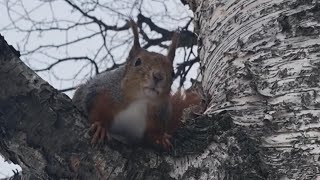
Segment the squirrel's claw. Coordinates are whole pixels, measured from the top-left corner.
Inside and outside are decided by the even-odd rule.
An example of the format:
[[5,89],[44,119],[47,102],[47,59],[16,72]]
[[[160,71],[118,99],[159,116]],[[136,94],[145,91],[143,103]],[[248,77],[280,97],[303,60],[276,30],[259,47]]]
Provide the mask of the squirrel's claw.
[[170,141],[170,139],[172,136],[166,133],[164,133],[163,137],[163,141],[165,142],[163,142],[166,146],[166,147],[171,149],[173,146]]
[[170,135],[166,133],[164,133],[160,138],[155,141],[155,143],[161,146],[164,150],[169,151],[174,148],[173,147],[173,146],[171,142],[170,141],[171,135]]
[[102,143],[104,142],[105,137],[107,137],[107,132],[105,127],[101,125],[102,124],[98,122],[94,122],[91,126],[89,131],[92,132],[94,132],[91,142],[91,144]]

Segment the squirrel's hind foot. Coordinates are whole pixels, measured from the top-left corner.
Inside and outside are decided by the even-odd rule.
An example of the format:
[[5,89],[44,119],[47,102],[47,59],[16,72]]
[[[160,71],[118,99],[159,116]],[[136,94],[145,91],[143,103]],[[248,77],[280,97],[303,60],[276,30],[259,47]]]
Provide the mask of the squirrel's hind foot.
[[170,135],[166,133],[164,133],[164,134],[155,140],[155,142],[157,145],[162,147],[165,151],[169,151],[173,149],[173,146],[171,142],[170,141],[171,135]]

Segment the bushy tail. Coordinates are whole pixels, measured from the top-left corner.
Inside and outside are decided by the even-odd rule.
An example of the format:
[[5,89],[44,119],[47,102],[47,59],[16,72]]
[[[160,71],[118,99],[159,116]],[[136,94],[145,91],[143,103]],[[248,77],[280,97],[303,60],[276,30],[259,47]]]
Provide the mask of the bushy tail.
[[172,113],[169,128],[170,129],[169,133],[171,134],[176,131],[177,128],[180,127],[183,121],[190,113],[195,113],[192,111],[192,107],[199,108],[201,108],[202,97],[201,96],[197,91],[190,89],[184,91],[183,90],[179,90],[173,94],[172,94],[170,98],[172,107]]

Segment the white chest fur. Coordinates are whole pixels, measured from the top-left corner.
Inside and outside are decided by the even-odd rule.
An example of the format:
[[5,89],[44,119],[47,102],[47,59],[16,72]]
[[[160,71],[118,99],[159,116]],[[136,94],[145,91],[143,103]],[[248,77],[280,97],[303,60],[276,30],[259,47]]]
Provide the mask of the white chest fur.
[[143,136],[146,128],[147,108],[147,101],[145,100],[139,100],[132,102],[127,108],[117,114],[114,119],[113,123],[110,130],[111,132],[111,136],[114,138],[126,143],[127,142],[140,140]]

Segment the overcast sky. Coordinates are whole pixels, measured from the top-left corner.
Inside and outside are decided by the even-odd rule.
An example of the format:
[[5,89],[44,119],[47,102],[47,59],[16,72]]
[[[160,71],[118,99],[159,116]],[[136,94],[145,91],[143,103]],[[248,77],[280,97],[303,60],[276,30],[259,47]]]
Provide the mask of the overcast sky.
[[[44,44],[53,44],[60,43],[67,38],[71,41],[72,39],[80,37],[97,27],[78,28],[68,34],[58,31],[54,31],[47,33],[30,34],[28,41],[26,43],[26,33],[18,32],[14,26],[10,21],[10,19],[14,21],[17,27],[28,28],[32,25],[26,20],[33,19],[40,22],[45,21],[51,18],[68,20],[81,19],[80,14],[73,11],[65,2],[57,0],[49,5],[46,1],[12,0],[0,1],[0,13],[1,17],[0,26],[0,33],[4,36],[8,43],[12,45],[23,53],[25,49],[30,50]],[[184,7],[178,0],[150,0],[148,1],[143,1],[142,7],[144,14],[153,19],[160,26],[173,30],[185,24],[188,19],[192,14],[188,7]],[[96,53],[100,39],[92,38],[79,43],[75,46],[71,46],[61,49],[51,49],[43,53],[38,53],[22,56],[21,58],[27,65],[33,69],[39,69],[47,67],[51,63],[56,61],[48,55],[61,55],[61,57],[72,56],[91,55]],[[74,74],[87,63],[70,61],[59,65],[52,70],[38,73],[42,78],[58,89],[68,88],[83,82],[89,78],[90,67],[84,68],[75,79]],[[20,169],[20,167],[15,165],[6,163],[0,155],[0,178],[12,176],[12,169]],[[105,18],[113,13],[105,12],[94,12],[95,16],[100,17],[106,22],[112,24],[117,24],[117,19]],[[124,47],[117,50],[115,55],[119,62],[124,61],[127,47]],[[121,0],[117,1],[112,1],[108,6],[115,8],[122,7]],[[128,16],[135,16],[137,12],[131,9],[125,9],[122,13]],[[176,63],[183,59],[184,52],[180,49],[176,58]],[[188,79],[195,76],[198,66],[192,68]],[[150,49],[165,54],[165,49],[155,48]],[[98,66],[107,67],[111,64],[106,61]],[[8,5],[13,6],[9,14],[7,10]],[[65,93],[72,98],[73,91]],[[28,18],[24,14],[25,11],[30,12]],[[177,88],[177,82],[174,83],[173,89]],[[131,36],[131,31],[125,32]],[[122,40],[120,39],[113,43],[118,43]],[[196,46],[193,51],[196,53]],[[190,26],[191,31],[194,26]],[[25,9],[20,8],[23,5]],[[191,84],[188,81],[187,86]],[[125,2],[132,2],[123,0]]]

